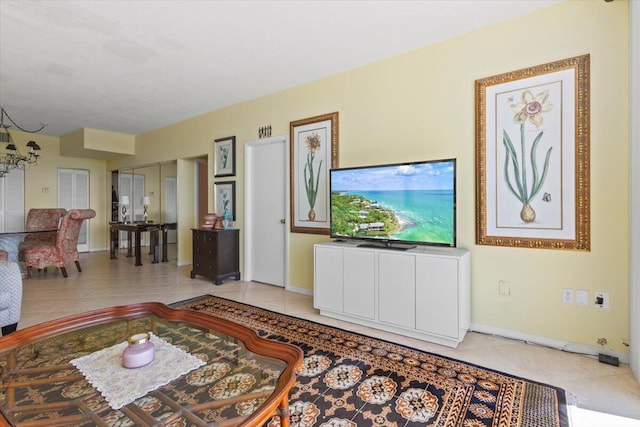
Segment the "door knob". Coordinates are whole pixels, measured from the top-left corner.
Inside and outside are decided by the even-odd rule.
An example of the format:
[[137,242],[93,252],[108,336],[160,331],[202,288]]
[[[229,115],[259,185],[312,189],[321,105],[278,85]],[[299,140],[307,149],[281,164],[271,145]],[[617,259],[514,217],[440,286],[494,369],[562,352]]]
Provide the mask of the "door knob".
[[279,221],[283,224],[285,224],[285,219],[283,218]]

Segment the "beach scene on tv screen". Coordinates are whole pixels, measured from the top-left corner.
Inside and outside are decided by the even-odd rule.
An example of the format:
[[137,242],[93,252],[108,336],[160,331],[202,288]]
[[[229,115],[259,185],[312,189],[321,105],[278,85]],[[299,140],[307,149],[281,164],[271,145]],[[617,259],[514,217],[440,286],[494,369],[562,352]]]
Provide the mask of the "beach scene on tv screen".
[[366,168],[335,170],[331,171],[331,235],[355,238],[372,238],[453,245],[455,229],[454,189],[455,183],[455,167],[452,161],[386,166]]

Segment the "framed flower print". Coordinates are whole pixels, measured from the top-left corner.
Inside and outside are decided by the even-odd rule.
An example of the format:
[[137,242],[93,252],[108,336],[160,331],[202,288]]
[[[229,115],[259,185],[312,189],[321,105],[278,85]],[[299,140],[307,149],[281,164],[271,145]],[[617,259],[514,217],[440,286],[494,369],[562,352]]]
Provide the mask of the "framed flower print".
[[290,191],[291,231],[300,233],[329,234],[330,217],[329,170],[338,166],[338,112],[332,113],[295,121],[290,123]]
[[222,177],[235,176],[236,172],[235,167],[235,136],[223,138],[214,140],[214,177]]
[[475,84],[476,112],[476,244],[533,248],[590,250],[589,153],[590,140],[589,123],[589,55],[584,55],[477,80]]

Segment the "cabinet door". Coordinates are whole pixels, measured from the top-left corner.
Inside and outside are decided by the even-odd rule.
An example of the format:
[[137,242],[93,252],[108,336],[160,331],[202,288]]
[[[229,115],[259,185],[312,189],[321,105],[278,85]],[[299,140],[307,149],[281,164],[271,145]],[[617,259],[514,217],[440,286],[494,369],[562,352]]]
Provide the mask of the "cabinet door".
[[360,249],[356,250],[350,250],[344,249],[344,274],[343,278],[344,282],[344,289],[343,293],[344,301],[344,312],[353,315],[370,319],[375,319],[375,252]]
[[339,312],[343,312],[343,250],[339,248],[335,248],[314,246],[314,307]]
[[424,256],[416,256],[416,329],[453,338],[458,338],[459,332],[458,271],[458,260],[449,258]]
[[379,321],[413,329],[415,328],[415,256],[406,254],[380,252],[378,256],[378,299],[379,303],[378,317]]
[[239,230],[222,230],[217,233],[217,240],[215,243],[214,250],[216,253],[216,266],[218,275],[224,275],[233,273],[239,270],[239,255],[238,251],[239,239]]

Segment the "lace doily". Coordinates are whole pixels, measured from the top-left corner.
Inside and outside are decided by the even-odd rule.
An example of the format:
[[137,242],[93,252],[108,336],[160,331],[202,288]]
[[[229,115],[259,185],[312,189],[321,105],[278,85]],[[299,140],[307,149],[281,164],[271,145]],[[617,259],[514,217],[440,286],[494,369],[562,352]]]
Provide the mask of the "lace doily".
[[123,342],[115,345],[75,359],[70,361],[85,377],[90,384],[100,392],[112,408],[117,410],[163,385],[205,364],[205,362],[156,336],[152,335],[151,340],[155,347],[155,359],[149,364],[140,368],[130,369],[122,367],[122,352],[129,343]]

